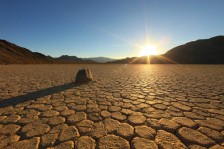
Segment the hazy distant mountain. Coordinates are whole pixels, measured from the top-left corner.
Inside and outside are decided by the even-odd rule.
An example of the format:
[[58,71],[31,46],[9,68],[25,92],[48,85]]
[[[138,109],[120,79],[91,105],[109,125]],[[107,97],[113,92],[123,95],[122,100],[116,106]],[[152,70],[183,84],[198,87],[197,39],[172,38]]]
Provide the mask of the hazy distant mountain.
[[[150,59],[150,63],[155,64],[173,63],[186,64],[224,64],[224,36],[217,36],[212,38],[208,39],[199,40],[190,42],[180,46],[174,48],[165,53],[166,54],[155,56],[151,56]],[[136,64],[143,64],[148,63],[148,58],[146,57],[134,57],[130,58],[127,58],[110,62],[108,63],[118,63],[127,64],[131,63]]]
[[61,56],[57,58],[54,59],[61,63],[97,63],[97,62],[90,60],[84,60],[81,58],[79,58],[75,56],[61,55],[63,56]]
[[48,56],[46,56],[40,53],[36,52],[31,52],[31,51],[27,49],[16,45],[5,40],[0,40],[0,64],[26,64],[49,63],[54,63],[54,59]]
[[90,60],[100,63],[104,63],[112,61],[113,61],[117,60],[115,59],[104,57],[92,57],[90,58],[81,58],[84,60]]
[[130,57],[132,58],[126,57],[128,58],[113,61],[109,62],[106,63],[117,64],[132,64],[130,63],[139,64],[143,64],[147,63],[147,61],[146,57]]

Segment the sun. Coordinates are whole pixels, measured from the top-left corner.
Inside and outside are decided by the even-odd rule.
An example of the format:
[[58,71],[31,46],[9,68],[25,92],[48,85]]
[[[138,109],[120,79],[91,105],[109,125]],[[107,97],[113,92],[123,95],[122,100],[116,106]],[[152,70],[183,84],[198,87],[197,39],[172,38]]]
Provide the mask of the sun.
[[155,46],[151,45],[146,45],[148,46],[143,47],[139,53],[140,58],[142,56],[146,56],[157,55],[158,53],[158,52]]

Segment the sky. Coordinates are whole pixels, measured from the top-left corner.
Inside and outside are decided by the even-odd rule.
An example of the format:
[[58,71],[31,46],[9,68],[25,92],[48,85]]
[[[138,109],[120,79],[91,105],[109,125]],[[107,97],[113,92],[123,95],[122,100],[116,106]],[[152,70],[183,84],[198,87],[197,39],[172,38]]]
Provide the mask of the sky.
[[27,48],[34,52],[38,52],[55,57],[63,55],[69,55],[81,57],[96,57],[101,56],[113,58],[121,58],[138,56],[141,49],[149,44],[155,46],[159,54],[163,54],[168,50],[182,44],[199,39],[205,39],[220,35],[224,35],[224,0],[35,0],[2,0],[0,6],[0,39],[4,39],[16,44]]

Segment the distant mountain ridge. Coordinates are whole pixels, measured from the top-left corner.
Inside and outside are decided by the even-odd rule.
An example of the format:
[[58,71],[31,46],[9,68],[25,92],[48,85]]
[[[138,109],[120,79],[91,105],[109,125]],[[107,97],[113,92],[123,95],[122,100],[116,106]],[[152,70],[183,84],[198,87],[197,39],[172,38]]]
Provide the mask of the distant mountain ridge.
[[57,58],[55,58],[58,62],[65,63],[97,63],[97,62],[90,60],[85,60],[81,58],[76,57],[78,56],[73,56],[63,55]]
[[117,60],[115,59],[104,57],[91,57],[89,58],[81,58],[84,60],[90,60],[100,63],[104,63],[109,62]]

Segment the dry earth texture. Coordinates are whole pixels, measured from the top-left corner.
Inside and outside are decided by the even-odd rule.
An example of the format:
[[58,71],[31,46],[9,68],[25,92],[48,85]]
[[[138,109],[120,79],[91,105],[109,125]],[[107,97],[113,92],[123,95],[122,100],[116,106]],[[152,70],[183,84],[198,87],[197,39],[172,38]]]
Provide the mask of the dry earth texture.
[[[112,148],[117,148],[126,149],[130,148],[139,149],[162,148],[166,149],[171,148],[199,148],[201,149],[206,148],[219,149],[224,148],[224,65],[0,65],[0,148],[26,148],[30,149],[41,148],[69,148],[88,149],[97,148],[101,149]],[[92,72],[94,78],[93,82],[86,84],[76,84],[72,83],[78,70],[84,67],[88,67]]]

